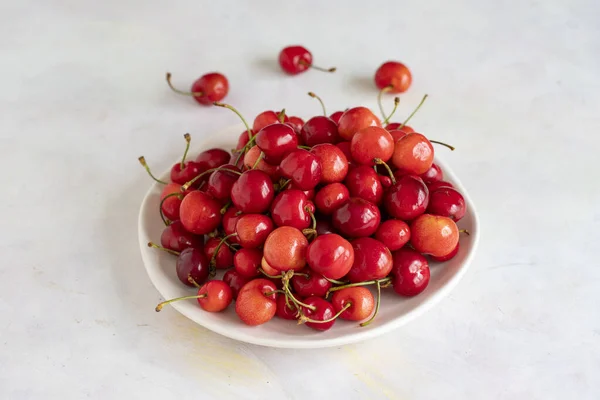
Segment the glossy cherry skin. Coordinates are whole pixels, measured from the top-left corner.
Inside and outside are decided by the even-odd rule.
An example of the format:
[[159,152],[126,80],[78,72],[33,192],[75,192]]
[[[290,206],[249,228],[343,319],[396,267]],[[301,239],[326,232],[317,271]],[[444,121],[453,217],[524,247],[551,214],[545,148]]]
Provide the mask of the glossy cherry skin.
[[180,210],[180,219],[185,229],[190,232],[196,234],[207,234],[213,231],[220,225],[222,216],[220,212],[221,206],[216,200],[206,193],[199,191],[194,191],[184,197],[181,203]]
[[439,257],[431,256],[432,260],[439,262],[444,262],[449,260],[455,257],[458,253],[460,246],[460,242],[458,242],[454,250],[448,254],[449,255]]
[[279,193],[275,198],[271,206],[271,216],[274,222],[278,227],[285,226],[290,226],[300,230],[308,228],[311,223],[310,213],[314,213],[315,209],[313,204],[309,202],[303,191],[293,190],[285,190]]
[[202,93],[202,95],[197,95],[192,97],[200,104],[205,105],[211,105],[216,101],[220,101],[227,95],[229,88],[229,84],[227,78],[220,73],[212,72],[213,73],[208,73],[202,76],[193,83],[191,87],[191,92],[196,93]]
[[308,241],[301,231],[295,228],[288,226],[282,226],[272,231],[265,241],[263,254],[266,261],[271,267],[279,271],[300,270],[306,265],[305,253],[308,246]]
[[337,124],[339,124],[339,121],[344,112],[345,111],[337,111],[333,113],[328,117],[332,120]]
[[377,116],[372,111],[365,107],[357,107],[346,110],[341,117],[338,124],[338,132],[342,140],[350,141],[355,134],[361,129],[373,126],[381,127],[381,122]]
[[351,147],[351,142],[347,141],[343,141],[336,144],[336,145],[343,153],[348,161],[349,166],[351,166],[355,164],[353,158],[352,160]]
[[266,162],[263,158],[259,159],[261,152],[260,148],[257,146],[252,146],[248,151],[243,158],[243,162],[244,166],[248,169],[254,169],[262,171],[266,173],[271,179],[271,181],[276,182],[280,177],[280,173],[278,165],[272,165]]
[[304,190],[312,190],[322,179],[322,164],[318,156],[304,149],[296,149],[291,152],[284,158],[280,164],[280,171],[283,176],[288,179],[291,179],[297,189]]
[[414,249],[420,253],[440,257],[446,256],[454,250],[459,240],[459,231],[455,223],[451,218],[427,214],[423,214],[415,219],[411,224],[411,237],[410,242]]
[[235,306],[235,310],[240,319],[246,324],[252,326],[256,326],[268,322],[275,314],[277,306],[276,303],[276,293],[271,293],[277,289],[274,283],[266,279],[259,278],[248,282],[239,291]]
[[[280,123],[277,112],[271,111],[265,111],[259,114],[258,114],[253,123],[253,127],[252,128],[253,132],[257,133],[258,132],[265,127],[272,124]],[[288,117],[284,115],[284,123],[289,121]]]
[[[286,296],[281,295],[278,296],[276,301],[277,305],[276,316],[286,320],[296,320],[297,309],[295,305],[291,300],[286,303]],[[299,296],[295,296],[297,300],[303,301],[297,297]]]
[[352,138],[350,148],[353,160],[358,164],[371,166],[375,164],[374,160],[377,158],[387,162],[392,156],[394,152],[394,141],[390,133],[381,127],[372,126],[359,130]]
[[303,190],[299,188],[292,182],[290,182],[285,188],[285,190],[299,190],[303,192],[307,198],[307,199],[311,201],[314,199],[315,195],[315,189],[305,190]]
[[[219,252],[215,258],[215,267],[218,269],[225,269],[229,268],[233,266],[233,252],[225,243],[219,248]],[[216,238],[209,238],[206,242],[204,248],[204,252],[206,256],[209,261],[211,260],[218,246],[221,241],[221,238],[214,237]]]
[[367,237],[356,239],[351,242],[355,254],[353,266],[346,276],[351,282],[359,282],[371,280],[376,280],[384,278],[389,274],[392,268],[392,252],[382,243],[375,239]]
[[203,171],[221,166],[229,163],[231,157],[228,151],[218,148],[213,148],[208,150],[201,152],[196,158],[195,162],[198,163]]
[[296,133],[300,132],[305,124],[305,122],[300,117],[294,116],[290,116],[289,119],[288,125],[292,126],[296,131]]
[[184,284],[188,286],[194,286],[189,280],[189,276],[198,284],[202,284],[208,279],[209,273],[209,261],[201,249],[191,248],[187,248],[182,251],[177,258],[176,265],[176,271],[178,279]]
[[181,185],[174,183],[170,183],[165,185],[162,192],[160,197],[161,201],[167,196],[174,193],[181,194],[181,198],[178,196],[171,196],[166,199],[162,204],[162,211],[165,217],[169,220],[174,221],[179,219],[180,215],[180,207],[183,197],[191,192],[191,189],[185,193],[181,193]]
[[[180,163],[174,164],[172,168],[170,174],[171,181],[180,185],[182,185],[190,181],[198,175],[203,172],[202,165],[193,161],[185,161],[183,170]],[[201,180],[194,182],[193,186],[198,187]]]
[[441,169],[437,164],[433,163],[429,169],[424,173],[420,175],[420,176],[425,183],[428,184],[438,181],[442,181],[443,179],[443,173]]
[[375,204],[360,198],[350,198],[346,203],[335,211],[332,215],[332,221],[335,228],[346,237],[363,237],[370,236],[376,232],[381,220],[381,215],[379,209]]
[[350,197],[350,193],[347,187],[341,183],[332,183],[325,186],[320,189],[315,196],[315,205],[317,209],[321,214],[328,215],[332,214],[335,210],[344,204]]
[[394,130],[399,130],[403,131],[407,134],[410,133],[415,132],[413,128],[409,126],[406,125],[402,126],[402,123],[398,122],[391,122],[393,123],[389,123],[385,126],[386,130],[390,131],[390,133]]
[[309,269],[302,272],[309,275],[307,277],[300,275],[295,275],[290,279],[295,293],[302,297],[311,297],[309,296],[325,297],[325,296],[332,285],[324,276],[319,273]]
[[[210,176],[206,190],[208,194],[219,200],[228,200],[230,197],[231,189],[239,177],[239,175],[225,170],[219,170],[212,173]],[[221,167],[224,169],[240,172],[236,166],[230,164],[226,164]]]
[[393,253],[393,267],[391,273],[393,277],[392,281],[394,291],[399,295],[408,297],[417,295],[425,290],[430,280],[430,271],[428,261],[424,256],[413,250],[408,248],[403,248]]
[[232,291],[232,295],[233,299],[237,298],[239,291],[250,279],[245,277],[241,275],[235,269],[227,270],[223,276],[223,281],[227,283],[230,287]]
[[327,143],[336,144],[340,139],[337,124],[330,118],[323,116],[315,116],[307,121],[302,128],[301,135],[305,145],[312,147],[318,144]]
[[331,233],[336,233],[334,228],[330,220],[329,219],[325,219],[322,217],[317,217],[317,222],[316,227],[317,235],[323,235]]
[[263,256],[261,251],[257,249],[251,249],[243,248],[235,252],[233,259],[233,263],[236,271],[242,276],[248,278],[254,278],[260,275],[259,269],[261,266],[261,261]]
[[409,175],[405,175],[398,178],[396,184],[389,188],[384,197],[384,204],[387,211],[392,217],[404,220],[409,221],[424,213],[429,203],[429,192],[427,187],[421,179],[415,176]]
[[445,181],[437,181],[427,184],[427,188],[428,187],[430,193],[440,188],[449,187],[447,188],[451,188],[455,187],[449,182]]
[[394,166],[405,173],[410,174],[420,175],[424,173],[430,168],[433,163],[434,155],[434,148],[430,141],[424,135],[417,133],[410,133],[396,142],[394,152],[391,161]]
[[398,140],[399,140],[406,136],[409,133],[402,130],[390,130],[389,132],[395,144]]
[[403,63],[392,61],[388,61],[381,65],[376,71],[374,79],[376,85],[380,90],[390,86],[389,93],[402,93],[408,90],[412,81],[412,76],[410,70]]
[[455,188],[442,187],[430,193],[429,203],[427,209],[427,213],[451,218],[456,222],[463,218],[466,212],[466,204],[463,196]]
[[[230,235],[236,232],[236,226],[238,221],[241,216],[241,213],[238,208],[234,206],[230,206],[226,211],[222,218],[222,225],[225,235]],[[228,239],[231,244],[239,243],[237,236],[233,236]]]
[[306,261],[311,269],[329,279],[339,279],[346,275],[353,265],[354,259],[354,251],[350,242],[339,235],[335,234],[324,234],[317,237],[308,247],[306,254]]
[[371,292],[366,287],[348,287],[335,292],[334,293],[331,300],[336,313],[343,309],[348,303],[352,305],[340,314],[339,318],[352,321],[360,321],[364,320],[370,316],[374,310],[375,304],[374,298]]
[[348,173],[344,182],[345,186],[347,187],[351,197],[358,197],[376,204],[380,204],[383,197],[383,186],[381,182],[380,177],[372,167],[362,165],[351,169]]
[[375,238],[381,242],[391,251],[397,251],[410,241],[410,229],[407,223],[403,221],[394,219],[390,219],[381,223],[375,234]]
[[268,216],[261,214],[245,214],[240,217],[236,225],[236,230],[238,241],[242,247],[249,249],[250,248],[257,248],[264,244],[266,239],[273,230],[274,227],[273,222]]
[[231,191],[231,200],[236,207],[244,213],[262,213],[268,210],[271,203],[274,197],[274,188],[270,177],[265,172],[258,170],[250,170],[243,173],[234,184]]
[[[302,311],[307,318],[318,321],[324,321],[330,319],[336,314],[333,306],[331,303],[320,297],[314,297],[304,298],[303,303],[315,307],[314,311],[304,306]],[[306,322],[305,325],[313,329],[321,331],[325,331],[331,328],[334,324],[335,320],[324,323]]]
[[325,184],[338,182],[342,182],[345,178],[348,172],[348,160],[340,148],[331,144],[321,144],[313,147],[310,152],[316,156],[320,162],[322,168],[321,183]]
[[287,74],[294,75],[304,72],[309,69],[313,60],[312,55],[305,47],[294,45],[296,46],[288,46],[281,50],[278,61],[281,67]]
[[210,312],[220,312],[228,307],[232,300],[232,290],[228,284],[221,280],[213,280],[204,284],[198,291],[198,295],[203,295],[207,296],[196,299],[203,310]]
[[191,247],[199,249],[203,249],[204,245],[204,241],[202,236],[195,235],[186,231],[181,221],[177,220],[165,227],[161,235],[161,246],[174,251],[180,252],[185,249]]
[[280,163],[284,156],[298,147],[298,139],[294,129],[287,125],[279,123],[276,123],[265,127],[258,132],[256,138],[256,145],[263,151],[265,161],[271,164],[276,164]]

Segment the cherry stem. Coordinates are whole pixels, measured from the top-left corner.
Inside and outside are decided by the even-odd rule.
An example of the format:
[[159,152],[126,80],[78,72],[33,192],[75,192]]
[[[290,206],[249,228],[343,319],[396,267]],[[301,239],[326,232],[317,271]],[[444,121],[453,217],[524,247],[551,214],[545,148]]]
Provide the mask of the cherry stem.
[[254,164],[251,169],[256,169],[258,166],[261,160],[263,160],[264,156],[265,156],[264,152],[261,151],[260,155],[259,156],[256,160]]
[[316,232],[316,226],[317,222],[314,214],[307,205],[305,208],[305,211],[310,215],[312,222],[312,227],[311,229]]
[[242,175],[242,173],[238,171],[226,168],[218,167],[216,167],[203,172],[181,186],[181,191],[184,192],[189,189],[189,187],[197,181],[197,180],[206,175],[217,171],[221,171],[230,172],[238,175]]
[[161,250],[173,255],[178,256],[180,255],[180,252],[175,251],[170,249],[165,248],[156,244],[152,242],[148,242],[148,247],[149,247]]
[[144,167],[151,178],[158,183],[167,185],[167,182],[161,180],[155,177],[152,173],[150,169],[145,160],[144,156],[140,156],[138,159],[141,165]]
[[285,108],[281,110],[280,113],[278,113],[277,117],[280,123],[284,123],[286,114]]
[[373,314],[370,319],[360,324],[361,328],[362,327],[369,325],[374,319],[378,313],[379,307],[380,307],[381,297],[381,286],[379,281],[378,280],[376,284],[377,286],[377,299],[374,313]]
[[286,293],[282,290],[277,289],[272,291],[270,291],[262,294],[265,296],[269,296],[277,293],[281,293],[285,294]]
[[391,118],[395,113],[397,109],[400,102],[400,98],[399,97],[395,97],[394,100],[394,107],[391,113],[387,116],[383,122],[384,125],[388,123]]
[[466,229],[462,229],[458,231],[460,232],[458,233],[463,233],[467,235],[468,236],[470,236],[470,232]]
[[205,94],[202,92],[188,92],[177,89],[172,85],[171,80],[171,76],[172,76],[170,72],[166,72],[166,80],[170,88],[175,92],[182,95],[191,96],[202,96]]
[[420,108],[423,104],[429,95],[425,94],[418,106],[415,109],[400,126],[398,126],[397,130],[399,130],[404,127],[415,114]]
[[237,236],[237,233],[232,233],[222,238],[221,240],[215,249],[215,250],[211,258],[209,265],[209,274],[212,278],[216,273],[216,258],[223,244],[226,243],[227,239],[228,239],[234,236]]
[[324,116],[327,116],[326,108],[324,104],[324,103],[321,98],[314,93],[312,92],[308,92],[308,95],[313,98],[316,98],[319,102],[321,105],[323,112]]
[[232,106],[231,105],[219,102],[213,102],[213,105],[230,109],[232,111],[237,114],[244,124],[247,130],[249,141],[253,139],[252,132],[248,124],[244,118],[239,111]]
[[387,171],[391,180],[394,185],[396,184],[396,180],[392,171],[388,164],[381,159],[380,158],[376,158],[372,161],[376,164],[379,165],[383,165]]
[[232,201],[230,200],[228,200],[228,201],[220,210],[221,215],[224,215],[229,207],[232,205]]
[[455,149],[455,147],[445,143],[439,141],[431,140],[430,141],[431,143],[435,143],[441,145],[442,145],[448,148],[452,151],[456,150]]
[[170,225],[170,221],[165,218],[163,211],[163,205],[166,200],[171,197],[177,196],[180,200],[181,199],[183,198],[181,194],[176,192],[175,193],[171,193],[165,196],[161,201],[159,205],[159,211],[161,218],[165,224],[166,226]]
[[291,182],[291,178],[286,180],[282,178],[277,184],[276,186],[276,190],[278,193],[285,189],[285,187]]
[[184,164],[190,145],[191,137],[189,133],[185,133],[184,137],[186,141],[186,146],[183,157],[180,164],[180,170],[183,171],[185,167],[184,168]]
[[310,305],[306,304],[296,299],[293,295],[289,288],[289,281],[294,274],[294,270],[290,270],[284,273],[282,277],[283,289],[287,297],[289,297],[296,306],[299,311],[301,306],[310,309],[311,311],[315,311],[317,307]]
[[169,304],[176,301],[192,299],[196,299],[203,298],[207,297],[207,294],[202,294],[200,295],[193,295],[176,298],[162,302],[157,305],[155,309],[156,312],[160,312],[164,306],[164,305]]
[[339,280],[332,279],[325,277],[324,278],[331,283],[340,285],[344,285],[348,283],[348,282],[339,281]]
[[191,275],[188,275],[188,282],[195,286],[197,288],[201,288],[201,287],[195,280]]
[[313,65],[314,64],[310,64],[303,60],[302,59],[299,63],[310,68],[311,68],[324,72],[334,73],[337,69],[338,68],[334,67],[328,68],[328,69]]
[[317,234],[316,229],[307,228],[302,230],[303,235],[307,236],[311,235],[315,235]]
[[347,284],[340,286],[333,287],[328,290],[328,292],[332,292],[352,287],[365,286],[373,284],[381,285],[382,284],[388,283],[392,279],[389,277],[385,278],[383,278],[379,280],[375,280],[359,282]]
[[303,145],[299,145],[296,147],[300,149],[311,150],[311,148],[312,147]]
[[382,95],[386,92],[390,91],[393,87],[394,86],[390,84],[379,91],[377,99],[379,108],[382,116],[385,121],[386,121],[390,118],[386,116],[386,115],[383,108],[382,101]]
[[276,276],[270,275],[263,270],[262,268],[258,268],[259,272],[268,277],[274,279],[281,278],[284,276],[282,275],[274,275]]
[[324,320],[314,320],[302,314],[298,320],[298,324],[307,323],[305,322],[316,323],[328,323],[333,321],[339,317],[342,313],[352,306],[353,305],[349,302],[345,304],[341,310],[337,312],[334,316],[328,319]]

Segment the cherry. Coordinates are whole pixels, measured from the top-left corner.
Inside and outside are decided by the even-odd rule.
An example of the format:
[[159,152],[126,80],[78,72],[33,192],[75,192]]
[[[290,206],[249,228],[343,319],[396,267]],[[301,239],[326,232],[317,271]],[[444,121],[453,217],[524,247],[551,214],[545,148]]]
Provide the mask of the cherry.
[[393,288],[396,293],[402,296],[414,296],[424,291],[429,282],[430,276],[430,271],[427,259],[416,251],[408,248],[403,248],[393,253],[393,266],[392,271],[393,281]]
[[437,164],[433,163],[429,169],[424,173],[420,175],[423,181],[427,184],[443,180],[443,173],[441,169]]
[[387,176],[379,175],[379,177],[381,184],[384,188],[388,188],[392,186],[393,182],[391,179],[391,177]]
[[161,235],[161,245],[166,248],[178,252],[180,252],[187,248],[192,247],[202,250],[204,245],[203,237],[195,235],[186,231],[180,220],[174,221],[164,229]]
[[220,212],[221,206],[216,200],[206,193],[199,191],[194,191],[184,197],[181,203],[180,210],[180,219],[185,229],[190,232],[196,234],[207,234],[215,230],[221,224],[221,214]]
[[440,257],[446,256],[454,250],[459,240],[459,231],[455,223],[451,218],[427,214],[423,214],[414,220],[410,225],[411,235],[410,243],[419,253]]
[[[240,150],[244,148],[248,143],[249,141],[249,137],[247,129],[240,134],[236,147],[236,150]],[[252,131],[249,132],[252,133]]]
[[381,242],[391,251],[396,251],[403,247],[410,239],[410,230],[408,224],[402,220],[391,219],[382,223],[377,230],[374,237]]
[[240,319],[247,325],[254,326],[266,323],[274,317],[277,308],[276,301],[276,287],[274,283],[266,279],[259,278],[248,282],[239,290],[235,306],[235,310]]
[[173,299],[159,303],[155,309],[157,312],[161,311],[164,305],[181,300],[196,299],[201,308],[209,312],[218,312],[222,311],[228,307],[232,300],[232,292],[230,287],[224,282],[220,280],[214,280],[206,283],[198,289],[198,295],[194,296],[186,296]]
[[173,221],[179,219],[180,215],[180,207],[183,199],[185,195],[189,194],[189,190],[187,193],[181,193],[181,185],[173,183],[169,183],[164,187],[160,197],[162,203],[161,208],[162,214],[169,220]]
[[245,284],[249,282],[249,279],[241,275],[235,269],[227,270],[223,276],[223,281],[228,284],[232,291],[232,295],[234,299],[237,299],[239,291]]
[[270,212],[275,225],[279,226],[290,226],[300,230],[308,228],[311,223],[311,215],[315,210],[314,205],[310,203],[305,194],[299,190],[292,189],[283,191],[276,196],[271,206]]
[[[230,268],[233,264],[233,253],[227,245],[223,245],[219,246],[221,242],[221,238],[214,237],[216,238],[209,238],[206,242],[204,248],[204,252],[206,256],[209,260],[215,259],[215,267],[218,269],[225,269]],[[215,257],[215,250],[216,252],[218,247],[218,252]]]
[[268,216],[260,214],[245,214],[240,217],[236,225],[236,232],[240,245],[247,249],[259,247],[264,244],[266,239],[273,230],[273,221]]
[[[305,317],[315,322],[306,321],[305,325],[316,330],[325,331],[329,329],[334,325],[335,321],[334,317],[335,313],[334,307],[331,303],[320,297],[313,296],[303,300],[303,303],[313,308],[313,309],[306,307],[302,307],[302,312]],[[329,321],[327,322],[316,322],[318,321]]]
[[254,121],[252,130],[255,132],[259,132],[263,128],[272,124],[289,122],[289,118],[284,114],[282,117],[284,121],[280,121],[280,113],[273,111],[264,111],[256,116]]
[[230,156],[229,152],[219,148],[213,148],[202,152],[197,156],[195,161],[200,165],[200,167],[203,171],[219,167],[229,163],[231,157]]
[[243,164],[249,169],[253,169],[260,170],[264,172],[269,175],[272,181],[277,181],[280,176],[280,172],[278,166],[272,165],[266,162],[261,156],[261,151],[258,146],[254,146],[247,151],[246,155],[245,153]]
[[288,154],[281,162],[280,167],[280,171],[283,176],[292,180],[296,188],[303,190],[312,190],[322,179],[322,163],[317,155],[303,149],[296,149]]
[[327,69],[319,67],[313,65],[313,58],[311,52],[301,46],[295,45],[286,47],[279,52],[279,63],[281,67],[287,74],[294,75],[307,71],[310,67],[324,72],[335,72],[336,68],[334,67]]
[[320,144],[313,147],[310,152],[316,156],[320,162],[322,168],[321,183],[327,184],[329,183],[342,182],[348,173],[348,160],[340,148],[332,144]]
[[415,132],[413,128],[402,123],[392,122],[393,123],[389,123],[385,126],[386,130],[390,131],[390,133],[394,130],[399,130],[405,132],[406,134]]
[[391,158],[394,152],[394,141],[389,132],[380,127],[375,126],[371,126],[360,130],[352,137],[350,148],[353,160],[362,165],[375,165],[374,159],[379,159],[385,162]]
[[350,237],[365,237],[374,234],[380,223],[381,217],[379,209],[376,205],[366,200],[359,198],[350,198],[349,201],[335,211],[332,216],[332,221],[335,228],[344,235]]
[[274,188],[270,178],[265,172],[258,170],[250,170],[243,173],[234,184],[231,190],[231,200],[236,207],[244,213],[261,213],[267,211],[274,197]]
[[[202,165],[199,164],[193,161],[185,161],[189,149],[191,137],[188,132],[184,136],[186,142],[186,146],[184,154],[181,162],[174,164],[172,168],[170,173],[171,181],[178,184],[182,185],[194,178],[202,172]],[[199,186],[201,182],[195,182],[195,188]]]
[[306,261],[311,269],[329,279],[339,279],[346,275],[353,265],[354,259],[354,251],[351,244],[341,236],[336,234],[324,234],[317,237],[308,247],[306,253]]
[[[226,211],[222,218],[222,225],[224,233],[228,236],[236,233],[236,225],[239,219],[241,213],[237,207],[231,205]],[[231,244],[232,243],[239,243],[237,236],[231,236],[229,240]]]
[[268,264],[263,255],[263,257],[261,261],[261,268],[264,272],[266,274],[270,276],[275,276],[280,275],[280,271],[277,270],[273,268]]
[[461,242],[457,242],[457,244],[455,248],[448,255],[439,257],[431,256],[431,258],[435,261],[440,262],[444,262],[449,260],[455,257],[458,253],[460,247],[459,243]]
[[298,313],[298,310],[296,306],[293,302],[289,301],[286,304],[286,296],[278,296],[276,301],[277,305],[276,315],[282,319],[291,320],[295,320]]
[[426,172],[433,164],[434,152],[433,146],[427,138],[421,134],[417,133],[410,133],[396,142],[394,152],[392,158],[392,162],[395,167],[406,173],[420,175]]
[[256,277],[260,275],[259,269],[261,265],[262,256],[262,252],[258,249],[254,249],[242,248],[235,253],[233,259],[233,263],[236,271],[242,276],[248,278],[252,278]]
[[297,294],[302,297],[311,297],[309,296],[325,297],[332,284],[324,276],[317,272],[310,270],[304,272],[307,276],[298,274],[294,274],[291,280],[292,286]]
[[345,111],[337,111],[333,113],[328,117],[332,120],[337,124],[339,124],[339,121],[344,112]]
[[374,169],[368,166],[365,165],[353,168],[349,171],[344,183],[352,197],[358,197],[376,204],[381,202],[383,195],[383,186],[380,177]]
[[176,271],[178,279],[187,286],[194,286],[192,282],[200,285],[208,279],[210,270],[209,266],[209,262],[202,249],[192,248],[187,248],[182,251],[177,258],[176,263]]
[[411,175],[400,176],[397,181],[386,193],[384,199],[384,204],[387,211],[392,217],[408,221],[413,219],[424,213],[429,203],[429,191],[423,181],[418,177]]
[[264,257],[267,263],[273,268],[279,271],[300,270],[306,265],[305,253],[308,246],[308,241],[302,232],[294,227],[286,226],[282,226],[272,231],[267,238],[264,245]]
[[377,240],[368,237],[364,237],[353,240],[351,244],[354,250],[354,262],[346,277],[353,283],[372,280],[376,280],[384,278],[389,274],[392,268],[392,255],[390,251],[384,244]]
[[332,183],[325,186],[318,191],[315,197],[315,204],[318,211],[325,215],[330,215],[350,198],[350,193],[347,187],[341,183]]
[[334,227],[329,219],[317,218],[316,230],[318,236],[331,233],[335,233]]
[[355,107],[344,112],[338,123],[338,130],[339,134],[343,140],[350,141],[355,134],[360,130],[372,126],[381,127],[381,122],[377,116],[372,111],[365,107]]
[[166,79],[169,86],[172,90],[179,94],[191,96],[200,104],[205,105],[211,105],[213,102],[222,100],[227,95],[229,88],[229,84],[227,78],[222,74],[214,72],[203,75],[192,84],[190,92],[182,91],[174,88],[171,82],[171,73],[167,72],[166,75]]
[[453,188],[453,186],[450,182],[444,181],[437,181],[427,184],[427,188],[428,187],[430,193],[440,188]]
[[410,132],[407,132],[403,130],[388,130],[394,142],[395,143],[407,135]]
[[271,164],[276,164],[280,163],[284,156],[298,147],[298,139],[296,133],[290,126],[281,123],[277,123],[265,127],[258,132],[256,136],[256,143],[263,152],[264,154],[265,161]]
[[455,188],[442,187],[430,193],[429,204],[427,208],[427,213],[451,218],[456,222],[463,218],[466,212],[466,204],[463,196]]
[[307,199],[312,201],[315,197],[315,189],[305,190],[300,189],[292,182],[285,187],[285,190],[299,190],[303,192],[307,198]]
[[388,61],[381,65],[377,70],[374,78],[376,86],[380,89],[388,88],[389,92],[394,93],[401,93],[406,91],[410,87],[412,80],[412,76],[410,70],[403,63],[392,61]]
[[369,317],[373,312],[375,305],[374,297],[368,289],[364,287],[348,287],[335,292],[332,297],[332,304],[336,312],[339,312],[346,307],[346,303],[351,305],[340,314],[340,318],[352,321],[360,321]]
[[303,126],[300,134],[303,140],[305,145],[312,147],[318,144],[327,143],[336,144],[340,139],[337,124],[331,119],[325,116],[315,116],[307,121]]
[[[208,185],[206,190],[208,194],[219,200],[228,200],[230,197],[231,189],[241,174],[239,169],[235,166],[230,164],[226,164],[222,166],[223,170],[218,170],[212,173],[208,181]],[[237,174],[230,171],[234,171],[238,172]]]
[[354,161],[352,157],[351,150],[351,142],[347,141],[343,141],[336,144],[337,147],[343,152],[346,157],[348,161],[349,165],[352,165]]

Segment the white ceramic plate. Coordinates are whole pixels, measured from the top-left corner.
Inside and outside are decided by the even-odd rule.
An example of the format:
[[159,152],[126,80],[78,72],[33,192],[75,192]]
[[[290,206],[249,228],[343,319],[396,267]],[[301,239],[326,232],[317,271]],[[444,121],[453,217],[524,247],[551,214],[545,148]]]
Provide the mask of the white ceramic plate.
[[[319,332],[305,326],[298,326],[295,321],[283,320],[275,317],[266,324],[256,327],[248,327],[240,321],[235,313],[233,303],[224,313],[211,313],[203,311],[198,305],[196,300],[179,301],[171,304],[174,308],[187,317],[204,327],[224,336],[241,341],[259,345],[284,348],[315,348],[339,346],[370,339],[393,330],[422,314],[447,295],[465,273],[474,255],[479,237],[478,219],[473,205],[465,189],[447,165],[437,157],[435,162],[442,168],[446,180],[451,182],[463,195],[467,204],[467,214],[458,224],[461,229],[468,229],[471,235],[467,236],[461,235],[461,243],[459,253],[451,260],[442,264],[430,263],[431,271],[430,283],[424,292],[414,298],[402,298],[395,294],[391,288],[383,290],[379,313],[373,323],[365,327],[359,327],[357,323],[340,320],[328,331]],[[166,299],[195,294],[196,290],[180,284],[175,272],[175,257],[164,252],[147,247],[149,241],[159,242],[164,225],[159,216],[161,185],[155,184],[149,189],[142,203],[139,216],[139,240],[142,257],[149,277],[162,296]],[[208,136],[200,143],[194,144],[190,159],[203,150],[218,147],[226,149],[234,148],[238,137],[245,128],[241,125],[229,128],[213,136]],[[164,180],[169,180],[169,170],[159,177]],[[156,304],[147,304],[150,311]]]

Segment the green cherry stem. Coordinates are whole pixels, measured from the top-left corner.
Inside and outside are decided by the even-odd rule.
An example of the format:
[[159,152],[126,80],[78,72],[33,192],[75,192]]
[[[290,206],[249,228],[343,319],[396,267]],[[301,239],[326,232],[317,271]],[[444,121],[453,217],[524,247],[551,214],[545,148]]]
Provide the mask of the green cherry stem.
[[387,171],[391,180],[394,185],[396,184],[396,180],[392,171],[388,164],[381,159],[380,158],[376,158],[372,161],[377,165],[383,165]]
[[441,145],[442,145],[448,148],[452,151],[456,150],[455,149],[455,147],[445,143],[438,141],[434,140],[430,140],[431,143],[435,143]]
[[326,108],[324,104],[324,103],[321,98],[314,93],[312,92],[308,92],[308,95],[313,98],[316,98],[319,102],[322,108],[322,109],[324,116],[327,116]]
[[166,80],[168,84],[169,87],[175,92],[182,95],[191,96],[203,96],[204,92],[188,92],[177,89],[173,86],[171,82],[171,78],[172,74],[168,71],[166,74]]
[[251,169],[256,169],[258,166],[261,160],[263,160],[264,156],[265,156],[264,152],[261,151],[260,155],[259,156],[256,160],[254,164]]
[[341,285],[345,285],[349,283],[347,282],[340,281],[338,280],[332,279],[325,277],[324,277],[326,280],[333,284]]
[[302,324],[307,322],[314,323],[328,323],[333,321],[339,317],[342,313],[352,306],[352,304],[350,303],[346,303],[341,310],[336,313],[335,315],[328,319],[324,320],[315,320],[305,316],[305,315],[301,314],[298,320],[298,324]]
[[234,236],[237,236],[237,233],[232,233],[222,238],[218,245],[216,247],[212,256],[210,260],[209,267],[209,276],[214,277],[216,273],[216,258],[223,244],[226,243],[227,239],[228,239]]
[[360,324],[361,328],[362,327],[369,325],[375,318],[378,313],[379,307],[380,307],[381,297],[381,286],[379,281],[378,280],[376,284],[377,288],[377,298],[376,303],[375,310],[373,314],[370,319]]
[[298,145],[297,148],[300,149],[310,150],[313,149],[309,146],[302,145]]
[[310,68],[311,68],[315,69],[319,71],[332,73],[336,71],[337,69],[336,67],[326,68],[316,66],[303,60],[300,60],[299,63]]
[[197,288],[201,288],[201,287],[190,274],[189,276],[188,274],[188,279],[187,279],[189,283],[193,285]]
[[220,209],[220,214],[223,215],[225,214],[228,208],[232,205],[232,201],[231,200],[227,200],[229,201]]
[[156,306],[155,310],[156,312],[160,312],[164,306],[173,302],[182,300],[195,299],[203,298],[207,297],[207,294],[203,294],[199,295],[195,295],[185,296],[168,300],[160,303]]
[[226,168],[220,167],[216,167],[203,172],[181,186],[181,192],[184,192],[189,189],[190,186],[194,184],[197,180],[206,175],[212,173],[216,171],[221,171],[230,172],[238,175],[242,175],[242,173],[238,171]]
[[388,283],[392,279],[388,277],[379,280],[375,280],[359,282],[347,284],[340,286],[333,287],[328,290],[328,294],[330,292],[338,291],[343,289],[352,287],[365,286],[373,284],[381,285],[382,284]]
[[159,205],[159,212],[162,220],[165,224],[166,226],[170,225],[171,222],[165,218],[163,211],[163,205],[166,200],[171,197],[178,197],[180,200],[184,198],[183,197],[181,193],[180,193],[174,192],[176,193],[171,193],[165,196],[161,201]]
[[145,160],[144,156],[140,156],[138,159],[138,160],[143,167],[144,167],[151,178],[158,183],[166,185],[168,183],[155,177],[152,173],[150,169]]
[[170,249],[165,248],[156,244],[152,242],[148,242],[148,247],[149,247],[161,250],[173,255],[178,256],[180,255],[180,252],[175,251]]
[[380,90],[378,94],[377,100],[380,111],[381,114],[384,120],[388,120],[388,117],[387,117],[383,108],[382,101],[382,95],[387,92],[391,90],[393,87],[393,85],[388,85]]
[[395,97],[394,100],[394,106],[392,111],[385,119],[382,124],[385,125],[388,123],[391,118],[395,113],[397,109],[400,102],[400,98],[399,97]]
[[405,126],[416,113],[424,103],[428,96],[428,94],[425,94],[422,99],[418,106],[415,109],[400,126],[398,126],[397,130],[399,130]]
[[460,232],[458,233],[463,233],[467,235],[468,236],[470,236],[470,232],[466,229],[462,229],[458,231]]
[[184,163],[189,150],[190,146],[191,137],[189,133],[185,133],[184,137],[186,141],[186,147],[180,165],[180,170],[184,171]]
[[277,117],[280,123],[284,123],[286,115],[286,111],[285,108],[281,110],[280,113],[278,113]]
[[247,130],[249,141],[253,139],[252,132],[248,124],[244,118],[239,111],[232,106],[231,105],[219,102],[213,102],[213,105],[220,107],[227,108],[234,112],[236,114],[237,114],[244,124]]
[[294,270],[290,270],[283,274],[282,279],[283,289],[286,295],[296,306],[300,310],[302,306],[311,310],[311,311],[315,311],[316,307],[304,303],[296,299],[289,288],[289,281],[294,274]]
[[263,269],[259,267],[258,270],[258,271],[264,275],[269,278],[276,279],[281,278],[284,276],[282,275],[270,275],[263,270]]

